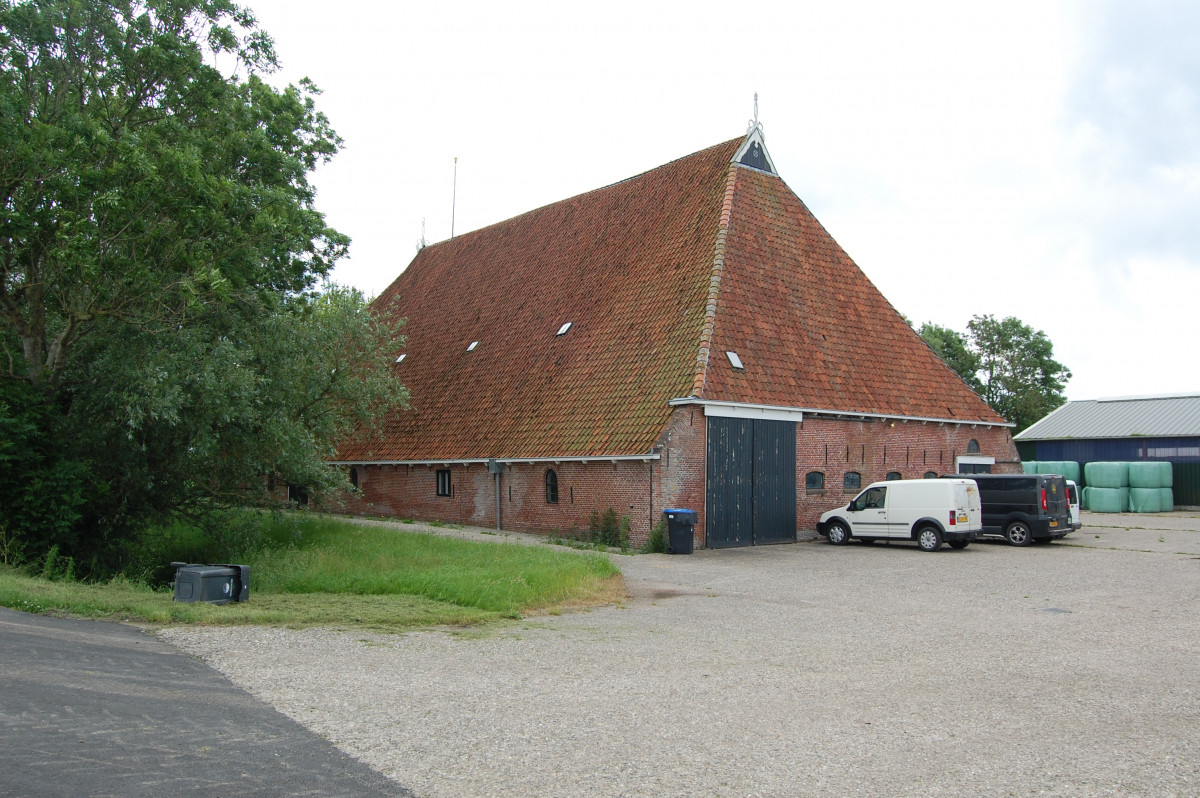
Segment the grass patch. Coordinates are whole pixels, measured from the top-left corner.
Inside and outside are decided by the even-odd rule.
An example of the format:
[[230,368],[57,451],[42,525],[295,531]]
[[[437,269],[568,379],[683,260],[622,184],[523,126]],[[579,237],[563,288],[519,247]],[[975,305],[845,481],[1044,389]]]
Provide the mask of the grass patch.
[[[318,516],[262,516],[253,539],[255,547],[213,559],[251,565],[251,601],[221,606],[175,603],[169,590],[121,578],[100,585],[34,577],[12,568],[0,567],[0,605],[47,614],[140,621],[155,624],[256,624],[298,627],[322,625],[353,626],[392,631],[436,625],[461,626],[488,623],[532,613],[619,601],[625,593],[618,569],[606,557],[511,544],[470,541]],[[187,538],[177,529],[171,529],[173,538]]]

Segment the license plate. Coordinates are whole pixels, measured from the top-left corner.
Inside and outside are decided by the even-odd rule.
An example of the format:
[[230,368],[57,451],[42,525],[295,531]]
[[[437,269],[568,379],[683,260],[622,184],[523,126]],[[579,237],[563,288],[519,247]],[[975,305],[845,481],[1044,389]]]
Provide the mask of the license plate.
[[1059,523],[1055,520],[1051,520],[1049,525],[1051,526],[1049,527],[1056,527]]
[[957,523],[967,523],[969,519],[968,520],[968,515],[964,513],[960,513],[957,518]]

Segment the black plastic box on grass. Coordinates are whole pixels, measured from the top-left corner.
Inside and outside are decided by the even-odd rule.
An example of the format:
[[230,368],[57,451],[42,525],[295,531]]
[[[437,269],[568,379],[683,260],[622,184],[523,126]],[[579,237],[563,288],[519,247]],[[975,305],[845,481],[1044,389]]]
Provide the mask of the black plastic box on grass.
[[174,600],[187,603],[200,602],[220,604],[249,601],[249,566],[220,564],[208,565],[174,562],[170,565],[176,568],[174,583]]
[[675,554],[691,554],[693,550],[693,534],[694,527],[698,520],[698,514],[695,510],[683,509],[664,509],[662,514],[666,517],[668,528],[668,553]]

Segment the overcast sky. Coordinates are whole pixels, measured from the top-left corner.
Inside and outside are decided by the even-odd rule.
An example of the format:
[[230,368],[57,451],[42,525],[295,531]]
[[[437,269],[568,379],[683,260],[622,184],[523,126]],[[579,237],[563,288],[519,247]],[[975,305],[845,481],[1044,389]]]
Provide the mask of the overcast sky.
[[927,320],[962,332],[973,315],[1015,316],[1051,338],[1057,358],[1075,374],[1066,389],[1070,399],[1198,391],[1200,313],[1200,4],[1193,2],[853,2],[627,2],[371,2],[367,0],[248,0],[262,27],[275,37],[285,83],[308,75],[324,92],[319,104],[345,141],[345,150],[317,173],[318,206],[333,226],[352,237],[351,257],[336,269],[335,279],[375,296],[411,262],[422,234],[431,243],[449,237],[457,157],[456,234],[623,179],[745,133],[757,91],[766,144],[782,177],[898,310],[918,325]]

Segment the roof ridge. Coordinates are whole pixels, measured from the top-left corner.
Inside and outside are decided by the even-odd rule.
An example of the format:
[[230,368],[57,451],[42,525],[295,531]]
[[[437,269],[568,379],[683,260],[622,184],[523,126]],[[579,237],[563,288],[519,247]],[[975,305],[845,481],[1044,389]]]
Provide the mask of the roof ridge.
[[713,262],[705,308],[705,318],[702,326],[696,362],[696,370],[691,395],[699,397],[703,392],[711,350],[719,290],[724,268],[724,260],[728,230],[731,216],[738,164],[731,162],[727,173],[726,184],[715,245]]

